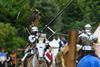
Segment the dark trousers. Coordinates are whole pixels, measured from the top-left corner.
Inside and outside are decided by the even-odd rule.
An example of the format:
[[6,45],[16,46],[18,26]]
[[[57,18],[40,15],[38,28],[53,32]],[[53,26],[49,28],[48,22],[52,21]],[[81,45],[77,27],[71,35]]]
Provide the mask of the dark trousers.
[[7,63],[8,62],[3,62],[2,64],[0,61],[0,67],[5,67]]
[[46,61],[47,66],[50,67],[52,63],[53,62],[49,62],[44,58]]

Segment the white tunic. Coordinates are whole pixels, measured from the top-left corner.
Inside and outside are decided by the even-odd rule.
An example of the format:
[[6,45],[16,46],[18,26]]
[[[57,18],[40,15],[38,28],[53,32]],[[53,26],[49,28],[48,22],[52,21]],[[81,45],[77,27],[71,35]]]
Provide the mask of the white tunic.
[[57,40],[53,39],[49,44],[52,48],[55,48],[51,50],[51,51],[53,55],[53,59],[54,61],[58,53],[59,49],[59,42]]
[[36,46],[38,50],[39,54],[39,57],[43,57],[45,47],[45,43],[37,43]]

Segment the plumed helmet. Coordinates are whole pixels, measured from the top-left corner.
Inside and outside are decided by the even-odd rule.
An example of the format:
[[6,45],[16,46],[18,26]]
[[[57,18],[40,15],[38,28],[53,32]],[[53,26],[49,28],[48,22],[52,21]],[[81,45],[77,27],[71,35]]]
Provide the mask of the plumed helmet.
[[38,9],[34,9],[33,12],[33,13],[40,14],[39,10]]
[[91,25],[90,24],[86,24],[85,27],[86,28],[87,27],[91,27]]

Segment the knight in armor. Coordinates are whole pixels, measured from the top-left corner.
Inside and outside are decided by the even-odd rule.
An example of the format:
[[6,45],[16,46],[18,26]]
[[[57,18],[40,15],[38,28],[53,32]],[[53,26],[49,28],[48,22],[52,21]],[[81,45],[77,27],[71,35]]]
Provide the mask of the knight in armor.
[[29,17],[31,21],[32,22],[30,26],[31,30],[30,29],[31,33],[28,38],[28,39],[31,44],[35,43],[39,36],[38,29],[39,22],[40,18],[40,14],[39,16],[40,12],[36,9],[35,9],[30,17]]
[[30,35],[28,37],[28,42],[29,42],[26,48],[25,49],[25,54],[21,60],[23,62],[24,62],[25,65],[23,66],[26,67],[27,65],[27,61],[26,63],[27,59],[31,58],[29,57],[34,57],[30,60],[32,63],[32,67],[36,67],[37,63],[38,53],[38,49],[37,51],[36,45],[38,41],[39,36],[38,27],[39,22],[40,18],[39,12],[36,8],[35,10],[33,10],[32,14],[29,18],[29,19],[31,23],[30,27],[29,25],[30,29],[30,33],[29,30],[27,30]]
[[78,61],[84,56],[88,54],[91,54],[93,51],[91,44],[92,46],[92,39],[93,37],[91,31],[92,28],[90,24],[86,24],[85,26],[85,30],[78,36],[78,43],[77,47],[80,48],[78,52],[79,58],[78,56]]
[[38,35],[38,28],[35,26],[34,25],[31,29],[32,34],[29,35],[28,40],[30,45],[28,45],[28,46],[25,50],[25,54],[23,58],[22,59],[23,62],[26,58],[26,57],[35,53],[37,54],[38,52],[36,48],[36,46],[37,40],[39,36]]

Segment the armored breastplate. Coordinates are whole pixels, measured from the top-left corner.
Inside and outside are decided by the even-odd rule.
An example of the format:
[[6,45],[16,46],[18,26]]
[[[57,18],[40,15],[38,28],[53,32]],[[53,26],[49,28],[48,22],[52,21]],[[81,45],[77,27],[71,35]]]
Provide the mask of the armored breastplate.
[[91,36],[88,35],[83,33],[84,34],[81,34],[79,38],[81,41],[81,45],[91,45],[92,41],[91,40]]

